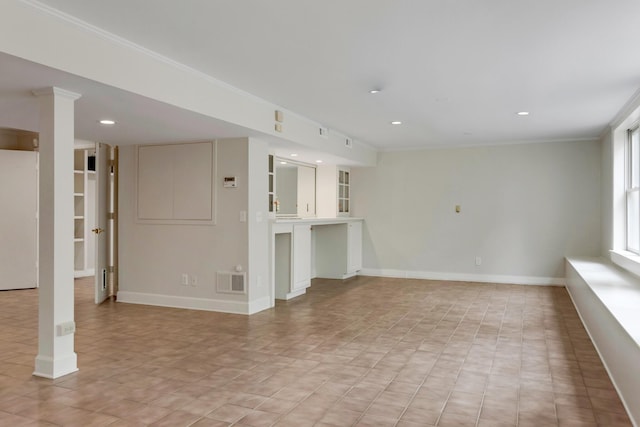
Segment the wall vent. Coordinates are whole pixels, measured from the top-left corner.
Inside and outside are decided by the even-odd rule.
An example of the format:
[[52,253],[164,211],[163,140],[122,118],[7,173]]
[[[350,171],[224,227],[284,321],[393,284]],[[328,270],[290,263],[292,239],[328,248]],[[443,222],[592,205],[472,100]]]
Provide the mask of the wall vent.
[[246,273],[240,272],[217,272],[217,292],[222,293],[246,294]]
[[320,127],[319,130],[319,135],[324,138],[328,138],[328,129],[325,127]]
[[353,140],[352,139],[347,137],[346,139],[345,137],[345,147],[350,148],[352,148],[353,144]]

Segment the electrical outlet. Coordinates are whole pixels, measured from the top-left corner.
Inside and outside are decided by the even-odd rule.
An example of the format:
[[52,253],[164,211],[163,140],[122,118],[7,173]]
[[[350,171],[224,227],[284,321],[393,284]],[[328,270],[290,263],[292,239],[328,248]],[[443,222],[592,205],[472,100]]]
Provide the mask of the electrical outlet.
[[476,256],[475,259],[475,264],[476,266],[480,266],[482,263],[482,258],[480,256]]
[[73,334],[75,331],[75,322],[73,321],[69,321],[56,325],[57,332],[57,336],[63,336]]
[[190,283],[192,287],[193,287],[197,286],[198,282],[198,277],[194,275],[192,275],[191,278],[191,283]]
[[181,285],[185,286],[189,285],[189,275],[186,273],[182,273],[181,278]]

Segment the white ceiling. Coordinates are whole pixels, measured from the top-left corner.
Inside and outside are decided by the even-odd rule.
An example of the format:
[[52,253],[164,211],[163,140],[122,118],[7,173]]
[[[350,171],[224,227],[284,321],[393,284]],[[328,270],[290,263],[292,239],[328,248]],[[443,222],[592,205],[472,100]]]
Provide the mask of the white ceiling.
[[[528,1],[506,0],[271,0],[177,0],[39,0],[45,4],[320,123],[381,150],[596,138],[640,86],[640,55],[636,54],[640,33],[640,2],[636,0],[548,0]],[[27,81],[24,66],[45,85],[67,78],[65,88],[83,93],[76,110],[87,114],[77,121],[79,137],[118,143],[118,131],[141,142],[212,137],[247,135],[248,131],[104,86],[4,55],[0,57],[0,101],[33,87],[33,81]],[[125,111],[132,116],[129,127],[105,134],[89,113],[91,109]],[[515,114],[522,110],[531,111],[527,118]],[[391,120],[402,120],[402,126],[391,126]],[[377,95],[368,94],[371,88],[382,89]],[[25,87],[13,87],[22,80]]]

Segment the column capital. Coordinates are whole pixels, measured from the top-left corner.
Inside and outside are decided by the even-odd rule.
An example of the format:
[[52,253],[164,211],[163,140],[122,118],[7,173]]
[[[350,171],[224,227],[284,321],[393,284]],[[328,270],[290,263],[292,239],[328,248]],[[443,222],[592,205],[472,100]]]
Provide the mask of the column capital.
[[73,100],[79,99],[83,95],[68,90],[56,87],[48,87],[44,88],[38,89],[32,91],[33,95],[38,96],[36,97],[48,96],[52,95],[59,96]]

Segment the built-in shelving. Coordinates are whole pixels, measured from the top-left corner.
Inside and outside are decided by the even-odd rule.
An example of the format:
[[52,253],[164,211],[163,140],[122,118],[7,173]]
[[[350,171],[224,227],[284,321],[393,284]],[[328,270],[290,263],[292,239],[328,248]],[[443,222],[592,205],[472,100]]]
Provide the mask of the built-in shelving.
[[277,210],[277,206],[275,198],[275,175],[274,156],[269,154],[268,159],[268,199],[269,212],[273,217]]
[[348,216],[350,212],[350,171],[343,169],[338,169],[338,214]]
[[91,187],[95,181],[92,175],[96,172],[88,170],[88,156],[93,154],[94,150],[89,148],[74,149],[74,234],[73,238],[74,244],[74,268],[76,277],[90,276],[94,274],[92,267],[93,262],[92,257],[93,249],[91,245],[90,225],[87,221],[89,220],[89,207]]

